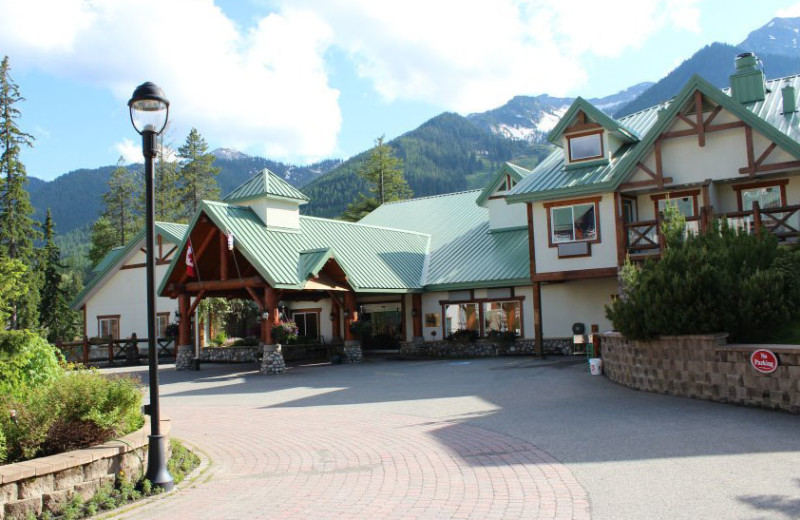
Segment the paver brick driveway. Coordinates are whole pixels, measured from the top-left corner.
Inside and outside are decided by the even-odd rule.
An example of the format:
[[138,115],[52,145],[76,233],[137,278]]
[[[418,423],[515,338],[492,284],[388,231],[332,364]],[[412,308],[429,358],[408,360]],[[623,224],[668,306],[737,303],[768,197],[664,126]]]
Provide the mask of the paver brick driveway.
[[122,518],[216,519],[473,518],[485,519],[588,518],[799,518],[800,510],[800,420],[796,416],[632,391],[586,373],[584,367],[568,359],[539,360],[515,358],[466,361],[400,362],[374,359],[359,366],[296,367],[283,376],[258,376],[251,366],[205,366],[200,373],[162,370],[163,410],[174,419],[173,434],[201,448],[213,461],[208,478],[152,504],[123,514]]

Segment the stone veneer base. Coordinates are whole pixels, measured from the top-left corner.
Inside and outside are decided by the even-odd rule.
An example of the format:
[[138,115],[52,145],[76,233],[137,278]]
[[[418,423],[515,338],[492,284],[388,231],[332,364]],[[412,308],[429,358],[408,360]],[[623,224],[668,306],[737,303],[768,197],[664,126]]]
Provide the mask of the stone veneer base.
[[[32,514],[37,516],[46,511],[55,513],[75,495],[80,494],[85,499],[90,499],[103,484],[113,483],[120,478],[135,480],[143,477],[147,463],[148,433],[150,429],[149,417],[141,429],[117,440],[113,440],[97,446],[11,464],[0,466],[0,520],[24,520]],[[168,439],[171,426],[170,419],[161,419],[161,431]],[[167,440],[168,457],[171,448]]]
[[[424,342],[414,341],[400,344],[400,355],[406,357],[438,357],[449,358],[472,357],[488,357],[518,355],[536,355],[534,339],[518,339],[511,343],[498,342],[486,339],[479,339],[473,342],[461,342],[442,340]],[[573,343],[571,338],[549,338],[543,340],[545,355],[561,354],[568,355],[572,353]]]
[[[792,413],[800,413],[800,346],[782,345],[746,345],[726,344],[727,334],[679,336],[666,336],[650,341],[630,341],[618,333],[607,333],[602,336],[602,353],[604,374],[611,380],[625,386],[651,392],[788,411]],[[780,364],[777,370],[771,374],[758,373],[750,364],[750,353],[759,348],[771,349],[778,357]]]

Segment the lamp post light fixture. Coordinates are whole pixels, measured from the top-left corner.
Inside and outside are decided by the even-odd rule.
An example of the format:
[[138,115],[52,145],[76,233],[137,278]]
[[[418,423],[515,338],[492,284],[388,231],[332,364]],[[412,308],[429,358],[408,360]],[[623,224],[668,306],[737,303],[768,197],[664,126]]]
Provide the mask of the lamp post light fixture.
[[160,430],[160,415],[158,377],[158,363],[156,347],[156,324],[154,226],[154,160],[157,154],[156,141],[157,137],[167,125],[169,110],[169,102],[160,88],[152,82],[146,82],[137,87],[128,103],[131,121],[137,132],[142,136],[143,152],[145,168],[146,227],[146,264],[148,348],[151,432],[149,436],[148,461],[146,477],[153,484],[170,491],[174,486],[174,481],[167,468],[165,439]]

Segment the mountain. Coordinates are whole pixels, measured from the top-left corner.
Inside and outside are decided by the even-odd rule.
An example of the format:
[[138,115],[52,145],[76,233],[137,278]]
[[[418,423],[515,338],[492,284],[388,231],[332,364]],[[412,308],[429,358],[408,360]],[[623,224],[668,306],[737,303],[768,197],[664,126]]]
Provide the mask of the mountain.
[[[419,127],[388,142],[397,156],[403,159],[405,177],[416,196],[427,196],[482,187],[490,175],[496,171],[504,161],[514,160],[524,167],[531,167],[550,151],[547,146],[520,140],[512,140],[486,131],[468,119],[455,113],[443,113],[426,122]],[[357,173],[369,156],[369,150],[349,159],[327,174],[316,179],[301,189],[311,200],[302,210],[304,214],[329,217],[340,215],[359,192],[366,192],[366,186]]]
[[[473,113],[466,117],[479,127],[489,132],[513,139],[521,139],[535,143],[544,142],[547,133],[551,130],[576,98],[565,98],[553,97],[545,94],[537,96],[517,96],[501,107],[481,113]],[[612,95],[601,98],[593,98],[588,100],[602,110],[610,113],[634,99],[650,87],[653,83],[643,82]]]
[[739,46],[760,55],[764,54],[796,57],[800,56],[800,18],[775,18],[764,26],[751,32],[748,36]]
[[[107,189],[109,179],[116,166],[105,166],[100,168],[76,170],[60,176],[49,182],[33,177],[29,178],[28,191],[35,210],[34,218],[43,222],[47,207],[51,210],[58,234],[64,235],[76,229],[83,235],[89,227],[97,218],[102,208],[102,195]],[[217,149],[212,152],[217,158],[214,164],[221,168],[217,180],[223,195],[233,190],[250,177],[252,173],[266,167],[285,178],[289,182],[298,187],[342,164],[340,159],[330,159],[306,166],[297,166],[269,160],[261,157],[250,156],[234,150],[226,149]],[[131,168],[141,169],[141,165],[132,165]]]

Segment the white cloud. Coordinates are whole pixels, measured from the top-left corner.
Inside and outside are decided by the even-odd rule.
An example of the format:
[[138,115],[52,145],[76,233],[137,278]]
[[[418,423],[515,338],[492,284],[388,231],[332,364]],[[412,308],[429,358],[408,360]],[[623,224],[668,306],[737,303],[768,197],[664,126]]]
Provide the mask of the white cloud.
[[780,10],[776,13],[775,17],[800,17],[800,3],[798,3],[785,8]]
[[515,94],[545,92],[556,95],[568,93],[587,79],[581,61],[598,57],[617,57],[626,49],[638,47],[652,34],[666,27],[697,32],[699,24],[698,0],[618,0],[611,2],[587,0],[408,0],[401,2],[378,2],[371,0],[282,0],[287,5],[301,5],[316,12],[332,29],[335,44],[347,50],[358,67],[359,74],[372,81],[376,89],[387,101],[399,98],[426,101],[460,111],[485,110],[504,102]]
[[56,75],[110,88],[121,101],[126,101],[137,84],[149,79],[159,84],[172,101],[171,114],[184,136],[192,125],[198,128],[207,140],[235,147],[254,149],[271,156],[322,157],[334,151],[341,122],[337,91],[329,86],[323,56],[331,35],[327,26],[311,13],[288,8],[266,17],[250,30],[239,30],[211,0],[26,0],[25,2],[0,1],[0,47],[18,63]]
[[114,144],[114,149],[121,157],[126,164],[139,163],[143,161],[142,148],[141,143],[137,144],[131,139],[125,138],[119,142]]

